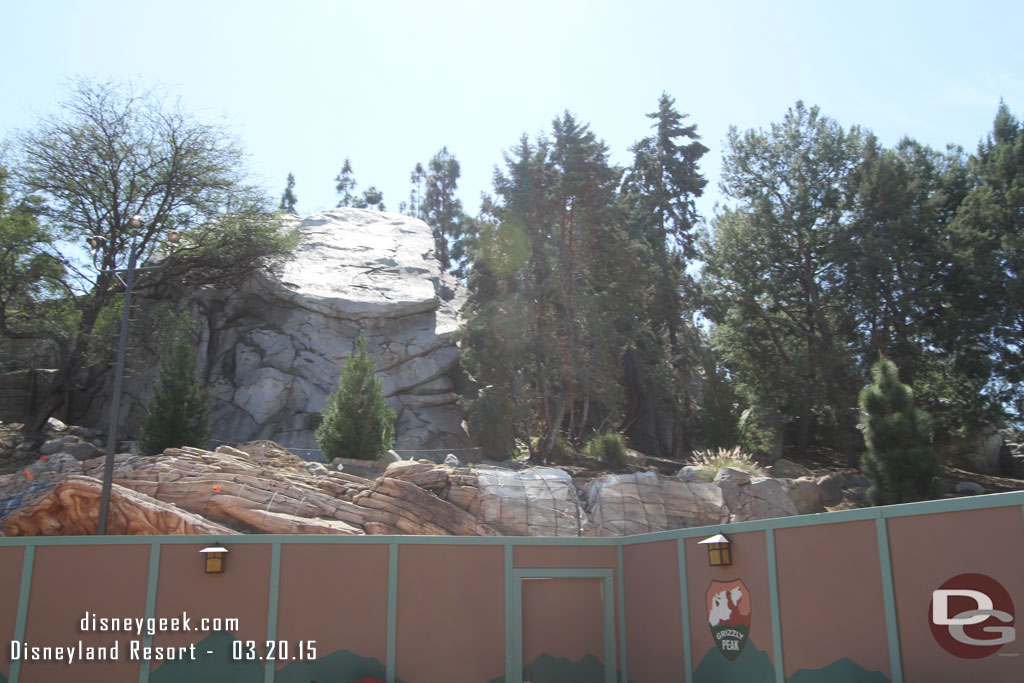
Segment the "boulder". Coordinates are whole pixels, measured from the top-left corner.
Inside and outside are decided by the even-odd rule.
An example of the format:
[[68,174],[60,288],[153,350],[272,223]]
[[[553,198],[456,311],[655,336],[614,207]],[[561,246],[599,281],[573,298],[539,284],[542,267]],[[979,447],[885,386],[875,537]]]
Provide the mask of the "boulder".
[[1000,469],[1000,454],[1003,444],[1003,435],[994,425],[986,425],[964,438],[952,440],[934,445],[936,453],[942,460],[949,462],[955,466],[984,474],[998,474]]
[[724,505],[722,490],[716,485],[704,482],[686,481],[659,475],[653,472],[602,476],[590,486],[587,498],[587,514],[598,536],[617,536],[723,523],[728,520],[729,511]]
[[822,504],[826,506],[836,506],[842,501],[842,488],[845,478],[839,473],[833,472],[817,478],[816,480],[822,495]]
[[564,470],[548,467],[533,467],[518,471],[482,467],[452,472],[449,476],[450,488],[447,495],[448,499],[503,535],[564,536],[586,535],[590,526],[571,478]]
[[800,512],[787,493],[785,488],[779,480],[768,478],[751,479],[748,473],[730,468],[722,468],[715,480],[715,485],[721,488],[725,504],[731,514],[730,521],[737,522],[796,515]]
[[797,479],[803,477],[808,477],[814,475],[813,471],[803,465],[787,459],[783,458],[776,461],[770,466],[769,472],[774,478]]
[[703,468],[699,466],[689,465],[681,468],[676,474],[676,478],[685,481],[698,481],[703,482],[704,480],[702,476]]
[[[435,244],[430,226],[405,215],[342,207],[293,220],[287,227],[299,235],[301,242],[285,262],[247,277],[232,288],[200,288],[179,292],[192,312],[197,332],[196,346],[210,387],[210,423],[213,439],[225,442],[270,439],[296,450],[318,451],[314,435],[328,394],[337,390],[340,371],[361,332],[366,334],[368,351],[375,360],[384,391],[397,414],[395,449],[458,449],[471,446],[453,388],[460,377],[459,352],[452,337],[463,295],[456,281],[443,272],[434,254]],[[125,429],[134,434],[147,404],[158,359],[139,351],[130,359],[133,377],[125,381]],[[103,392],[90,401],[95,408],[86,421],[97,422],[105,401]],[[439,294],[446,286],[457,293],[451,302]]]
[[[45,493],[7,517],[0,526],[2,536],[52,536],[95,535],[103,481],[89,477],[72,475]],[[195,534],[233,534],[237,532],[176,507],[114,484],[111,491],[107,532],[113,535]]]
[[975,495],[984,494],[985,490],[983,486],[975,482],[959,482],[955,488],[955,493],[962,495]]
[[[813,477],[803,477],[794,479],[779,479],[787,494],[794,504],[799,514],[806,514],[824,512],[824,496],[822,490]],[[841,491],[839,497],[841,498]]]
[[99,448],[88,442],[71,443],[63,447],[62,452],[66,453],[80,461],[88,460],[96,457],[102,454]]
[[44,455],[49,455],[54,454],[60,451],[66,446],[77,443],[81,441],[79,437],[71,435],[66,435],[44,442],[39,448],[39,452]]

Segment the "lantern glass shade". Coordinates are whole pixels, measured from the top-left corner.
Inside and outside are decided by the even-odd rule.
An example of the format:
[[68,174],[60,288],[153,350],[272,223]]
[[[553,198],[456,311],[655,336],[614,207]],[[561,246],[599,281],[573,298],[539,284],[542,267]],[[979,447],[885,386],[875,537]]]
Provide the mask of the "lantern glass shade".
[[728,566],[732,564],[731,551],[729,543],[717,543],[708,545],[709,557],[709,564],[712,566]]
[[732,562],[730,540],[722,534],[719,534],[698,542],[698,544],[707,546],[709,555],[709,562],[710,566],[730,566]]
[[224,566],[228,549],[218,546],[203,548],[200,552],[204,557],[206,573],[220,573],[224,572]]

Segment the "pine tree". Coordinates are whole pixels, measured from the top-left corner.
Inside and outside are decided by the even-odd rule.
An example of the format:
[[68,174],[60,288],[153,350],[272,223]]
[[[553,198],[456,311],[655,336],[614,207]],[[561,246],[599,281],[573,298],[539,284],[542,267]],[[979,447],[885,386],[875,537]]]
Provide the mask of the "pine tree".
[[294,192],[295,181],[293,173],[288,173],[286,188],[282,196],[279,206],[280,210],[294,213],[296,209],[297,198]]
[[420,215],[431,227],[434,236],[437,256],[446,272],[452,270],[453,260],[460,260],[463,255],[463,250],[458,240],[461,235],[460,227],[462,216],[462,204],[455,196],[460,170],[459,162],[444,147],[429,161],[429,173],[426,177],[426,190],[421,205]]
[[937,497],[941,491],[939,462],[930,447],[930,431],[927,415],[915,408],[911,389],[899,381],[895,364],[883,358],[872,367],[873,383],[861,391],[859,401],[862,414],[861,423],[867,448],[861,459],[861,469],[873,482],[869,494],[874,504],[892,504],[910,502]]
[[418,218],[422,218],[423,208],[423,186],[426,180],[427,175],[422,163],[418,162],[410,175],[410,181],[413,186],[412,190],[410,190],[409,215]]
[[329,461],[337,457],[370,460],[382,457],[393,444],[395,435],[394,425],[396,416],[383,394],[381,380],[377,378],[374,360],[367,352],[365,336],[361,334],[354,352],[347,360],[341,372],[338,391],[329,395],[323,414],[323,421],[314,434],[324,456]]
[[171,345],[167,358],[160,364],[157,387],[142,422],[142,437],[139,444],[141,454],[152,455],[162,453],[164,449],[185,446],[204,447],[209,436],[207,401],[206,393],[195,379],[195,356],[185,334]]
[[353,206],[357,198],[355,195],[356,182],[354,178],[353,171],[349,158],[346,158],[344,162],[341,170],[335,179],[336,183],[336,192],[341,196],[336,207],[346,207]]

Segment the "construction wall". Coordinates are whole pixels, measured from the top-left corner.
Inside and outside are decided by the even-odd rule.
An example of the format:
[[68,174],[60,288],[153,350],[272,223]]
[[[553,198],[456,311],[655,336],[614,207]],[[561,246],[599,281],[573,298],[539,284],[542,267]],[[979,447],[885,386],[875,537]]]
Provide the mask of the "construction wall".
[[[973,681],[1018,683],[1024,679],[1024,633],[1017,639],[1016,612],[1024,603],[1024,492],[613,538],[502,538],[301,536],[0,538],[0,681],[153,682],[347,683],[368,678],[409,683],[645,683],[686,682],[871,683]],[[727,533],[734,557],[730,567],[710,567],[702,538]],[[205,574],[200,550],[217,542],[230,549],[223,574]],[[945,615],[962,624],[935,624],[934,596],[945,596]]]

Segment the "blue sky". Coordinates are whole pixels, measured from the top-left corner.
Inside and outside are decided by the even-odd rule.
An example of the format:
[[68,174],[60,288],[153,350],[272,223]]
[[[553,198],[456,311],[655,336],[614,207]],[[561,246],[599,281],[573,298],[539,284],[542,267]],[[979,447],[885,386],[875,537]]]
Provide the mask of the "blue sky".
[[376,2],[180,0],[176,2],[0,0],[0,139],[56,109],[71,75],[170,86],[199,120],[227,123],[251,157],[253,176],[279,198],[289,171],[296,175],[300,213],[332,208],[336,202],[333,179],[348,156],[361,190],[376,184],[391,211],[409,195],[409,171],[445,145],[461,162],[460,194],[467,210],[476,214],[481,191],[490,191],[493,167],[522,134],[549,131],[552,118],[568,108],[608,144],[614,163],[629,163],[628,146],[649,133],[649,113],[663,90],[676,97],[678,110],[689,114],[710,150],[701,165],[711,183],[698,208],[708,217],[717,198],[718,173],[727,127],[767,127],[800,98],[846,126],[857,124],[872,130],[889,146],[906,134],[940,149],[952,142],[972,150],[989,129],[1001,96],[1017,116],[1024,114],[1024,3],[1016,2],[726,2],[700,3],[644,1]]

